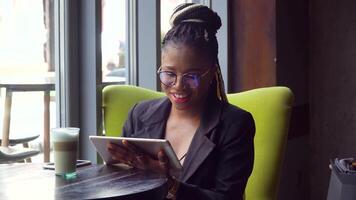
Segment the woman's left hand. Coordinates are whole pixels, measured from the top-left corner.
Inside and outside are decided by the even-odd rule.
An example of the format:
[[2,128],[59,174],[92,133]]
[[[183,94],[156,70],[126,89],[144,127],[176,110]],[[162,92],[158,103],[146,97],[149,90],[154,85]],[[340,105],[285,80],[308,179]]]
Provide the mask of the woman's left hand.
[[156,158],[152,158],[150,155],[146,154],[140,149],[126,140],[122,140],[122,146],[112,143],[108,144],[108,149],[111,153],[113,157],[113,159],[119,162],[123,162],[133,167],[144,170],[148,170],[157,172],[163,174],[169,175],[169,166],[168,159],[163,150],[161,150],[157,153]]

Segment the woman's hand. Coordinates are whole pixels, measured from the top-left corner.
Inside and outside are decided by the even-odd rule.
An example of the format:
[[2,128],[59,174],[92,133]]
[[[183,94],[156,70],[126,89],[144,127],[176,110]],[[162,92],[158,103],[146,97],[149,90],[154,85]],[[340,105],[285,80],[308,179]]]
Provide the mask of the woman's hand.
[[126,140],[122,140],[122,145],[118,145],[110,142],[107,148],[112,155],[113,160],[117,161],[119,163],[123,163],[139,169],[146,170],[154,171],[163,174],[169,175],[169,166],[168,159],[163,150],[157,151],[157,157],[153,158],[149,155],[146,154],[134,145],[130,143]]
[[133,167],[144,170],[148,170],[157,172],[163,174],[165,174],[167,178],[167,182],[169,190],[167,196],[167,197],[175,199],[176,193],[180,184],[178,181],[169,174],[169,166],[168,159],[163,150],[160,150],[157,154],[157,159],[153,159],[150,155],[145,154],[138,148],[134,145],[130,143],[126,140],[122,140],[123,146],[112,143],[108,144],[108,150],[111,152],[113,160],[118,161],[116,162],[124,163]]

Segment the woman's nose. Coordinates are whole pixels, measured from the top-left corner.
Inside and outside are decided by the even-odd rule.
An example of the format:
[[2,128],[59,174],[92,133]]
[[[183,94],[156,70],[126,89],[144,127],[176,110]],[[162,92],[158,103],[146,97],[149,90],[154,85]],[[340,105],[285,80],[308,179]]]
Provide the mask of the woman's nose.
[[185,84],[183,80],[183,76],[179,76],[178,74],[175,85],[174,86],[175,88],[180,89],[185,88]]

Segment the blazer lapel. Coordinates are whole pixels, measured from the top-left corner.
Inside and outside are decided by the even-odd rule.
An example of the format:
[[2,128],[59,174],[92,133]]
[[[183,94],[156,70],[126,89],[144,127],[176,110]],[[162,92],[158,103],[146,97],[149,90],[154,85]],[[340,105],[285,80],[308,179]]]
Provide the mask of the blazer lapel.
[[208,139],[205,135],[199,134],[198,135],[198,130],[196,137],[192,141],[189,152],[186,159],[183,164],[183,172],[180,179],[184,182],[186,182],[194,173],[197,169],[211,152],[214,148],[215,144]]
[[183,171],[180,178],[183,182],[187,181],[195,172],[212,151],[216,145],[209,139],[209,135],[218,124],[220,119],[220,114],[223,106],[222,102],[216,99],[214,99],[207,102],[205,106],[207,112],[203,113],[202,116],[201,124],[194,136],[190,145],[187,156],[183,164]]

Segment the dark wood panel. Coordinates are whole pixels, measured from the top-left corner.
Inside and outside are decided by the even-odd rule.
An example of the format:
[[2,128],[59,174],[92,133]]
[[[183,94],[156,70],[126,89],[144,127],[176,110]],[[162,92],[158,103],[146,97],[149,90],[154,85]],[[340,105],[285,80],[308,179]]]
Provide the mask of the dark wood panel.
[[254,1],[248,0],[238,0],[234,1],[230,1],[230,25],[230,51],[231,49],[230,58],[231,58],[230,62],[231,64],[229,72],[229,92],[234,92],[246,90],[259,87],[272,86],[276,84],[276,64],[275,60],[276,56],[276,52],[275,9],[275,0]]
[[290,121],[289,130],[288,139],[293,139],[305,136],[310,134],[310,121],[309,114],[310,116],[309,109],[310,104],[305,104],[301,105],[297,105],[293,107]]

